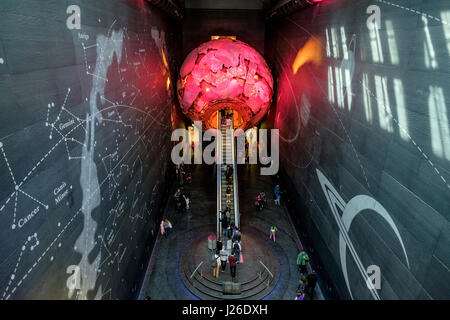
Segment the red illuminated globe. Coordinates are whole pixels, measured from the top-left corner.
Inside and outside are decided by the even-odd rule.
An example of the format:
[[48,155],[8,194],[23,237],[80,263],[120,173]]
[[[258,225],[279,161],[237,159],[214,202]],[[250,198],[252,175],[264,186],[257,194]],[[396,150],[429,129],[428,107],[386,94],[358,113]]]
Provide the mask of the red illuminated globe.
[[189,54],[181,67],[177,85],[179,102],[184,113],[193,121],[202,121],[205,128],[215,128],[217,123],[217,111],[223,109],[233,109],[235,128],[246,129],[258,123],[267,112],[271,102],[273,90],[273,79],[270,71],[263,57],[254,49],[241,41],[229,39],[219,39],[203,43]]

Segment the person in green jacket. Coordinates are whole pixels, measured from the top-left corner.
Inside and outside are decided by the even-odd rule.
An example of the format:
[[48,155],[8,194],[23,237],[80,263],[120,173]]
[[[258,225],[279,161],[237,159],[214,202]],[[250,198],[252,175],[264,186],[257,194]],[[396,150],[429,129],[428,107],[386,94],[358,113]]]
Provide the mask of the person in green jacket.
[[299,267],[302,275],[307,273],[307,262],[310,260],[308,255],[303,249],[298,255],[297,260],[297,264]]

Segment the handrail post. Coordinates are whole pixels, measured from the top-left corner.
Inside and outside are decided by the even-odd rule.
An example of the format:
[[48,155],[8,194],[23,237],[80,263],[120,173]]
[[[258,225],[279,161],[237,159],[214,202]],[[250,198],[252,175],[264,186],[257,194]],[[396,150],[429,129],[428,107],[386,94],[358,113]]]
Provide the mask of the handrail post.
[[266,269],[272,278],[275,276],[270,272],[270,271],[264,264],[261,260],[259,260],[260,264]]
[[[194,271],[191,275],[190,277],[192,280],[192,278],[197,271],[203,263],[205,261],[201,261],[197,267],[196,267]],[[194,280],[195,282],[195,277]]]

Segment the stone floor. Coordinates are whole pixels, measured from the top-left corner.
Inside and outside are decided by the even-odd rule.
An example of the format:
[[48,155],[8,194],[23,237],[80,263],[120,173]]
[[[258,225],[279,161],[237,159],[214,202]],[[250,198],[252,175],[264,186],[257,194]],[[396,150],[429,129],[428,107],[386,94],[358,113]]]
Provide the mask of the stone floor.
[[[159,236],[142,288],[140,295],[141,299],[147,295],[156,300],[188,300],[197,299],[184,284],[180,276],[180,260],[182,256],[198,250],[198,245],[192,245],[204,240],[206,253],[207,251],[207,236],[215,233],[216,225],[216,179],[214,166],[196,165],[192,169],[193,182],[189,185],[184,185],[184,189],[191,199],[191,209],[186,213],[180,214],[176,212],[174,202],[170,201],[166,209],[165,215],[171,222],[173,226],[172,232],[167,239]],[[277,281],[273,289],[264,299],[285,300],[290,300],[294,298],[300,275],[295,260],[302,245],[292,226],[284,208],[275,206],[271,200],[267,208],[260,212],[256,212],[254,205],[254,197],[261,191],[265,191],[269,200],[273,198],[273,183],[270,176],[261,176],[256,165],[238,167],[239,201],[241,216],[242,243],[244,255],[244,264],[254,265],[254,260],[261,256],[260,246],[252,245],[258,238],[274,252],[273,259],[279,264]],[[272,224],[278,227],[276,242],[268,241],[269,235],[269,228]],[[316,288],[316,299],[324,299],[320,288]],[[246,243],[246,234],[253,239]]]

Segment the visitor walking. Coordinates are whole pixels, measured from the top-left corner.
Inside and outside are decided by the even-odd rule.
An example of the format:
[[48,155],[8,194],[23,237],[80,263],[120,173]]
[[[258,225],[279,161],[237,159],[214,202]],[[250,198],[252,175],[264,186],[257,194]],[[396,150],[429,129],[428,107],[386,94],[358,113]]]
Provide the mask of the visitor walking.
[[260,196],[261,201],[264,207],[265,205],[266,207],[267,202],[266,195],[264,191],[262,191],[259,196]]
[[184,192],[183,192],[180,197],[180,211],[181,213],[185,213],[187,209],[187,203],[186,199],[187,197]]
[[297,290],[296,295],[297,296],[293,299],[296,300],[304,300],[304,294],[301,290]]
[[274,189],[275,200],[275,204],[279,206],[280,206],[280,186],[277,184]]
[[186,208],[186,210],[190,210],[190,198],[187,196],[185,196]]
[[233,246],[233,250],[234,250],[238,263],[240,260],[240,255],[242,251],[242,248],[240,243],[236,240],[235,239]]
[[161,223],[162,230],[164,230],[164,234],[166,238],[168,237],[172,228],[172,225],[168,219],[164,219]]
[[241,233],[239,228],[236,228],[233,234],[232,239],[233,242],[238,241],[240,244],[241,240]]
[[228,258],[228,259],[230,266],[230,270],[231,276],[233,280],[234,281],[236,277],[236,271],[237,261],[238,261],[234,251],[233,250],[231,254]]
[[229,165],[228,164],[226,171],[226,178],[228,183],[231,183],[231,179],[233,174],[233,167]]
[[234,234],[235,229],[235,225],[234,222],[231,222],[229,227],[228,230],[228,238],[232,238],[232,237]]
[[303,292],[305,292],[307,288],[307,278],[306,276],[302,276],[300,280],[300,281],[299,285],[297,289]]
[[219,276],[219,272],[221,261],[220,257],[216,252],[212,258],[213,278],[214,277],[218,278]]
[[297,258],[297,264],[299,267],[301,274],[307,274],[307,262],[310,260],[308,255],[303,249],[299,254]]
[[271,226],[270,229],[270,233],[269,237],[271,240],[272,238],[275,243],[276,241],[276,233],[278,230],[276,226]]
[[261,199],[260,195],[257,195],[255,199],[255,206],[257,211],[261,211],[263,208],[262,200]]
[[230,221],[229,217],[225,214],[223,213],[221,214],[222,218],[220,220],[222,224],[222,236],[224,239],[227,234]]
[[224,247],[221,251],[220,249],[220,256],[222,272],[223,274],[225,270],[228,258],[228,252],[227,252]]

